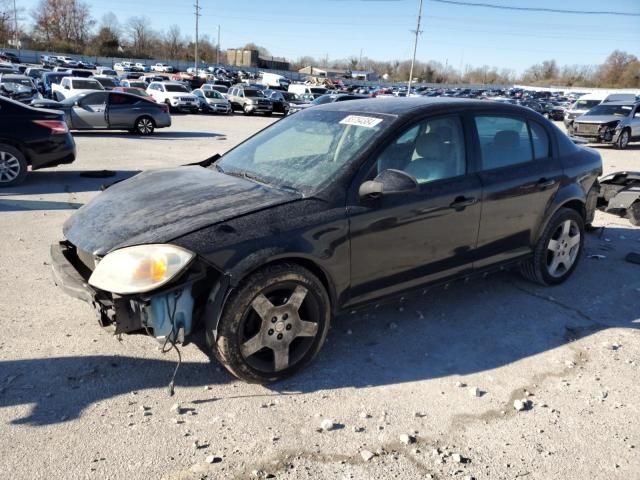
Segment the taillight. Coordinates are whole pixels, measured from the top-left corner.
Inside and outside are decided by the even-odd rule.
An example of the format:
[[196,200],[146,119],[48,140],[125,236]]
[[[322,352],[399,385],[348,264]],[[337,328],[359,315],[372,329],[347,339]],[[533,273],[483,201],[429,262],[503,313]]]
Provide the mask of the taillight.
[[46,128],[50,129],[52,134],[64,134],[69,132],[68,127],[65,121],[53,120],[33,120],[33,123]]

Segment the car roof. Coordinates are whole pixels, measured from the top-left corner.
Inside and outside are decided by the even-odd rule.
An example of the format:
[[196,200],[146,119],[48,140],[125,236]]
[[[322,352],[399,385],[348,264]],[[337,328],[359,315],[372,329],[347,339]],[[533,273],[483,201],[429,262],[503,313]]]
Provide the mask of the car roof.
[[429,97],[390,97],[382,99],[370,98],[345,102],[334,102],[313,107],[317,109],[346,112],[375,113],[401,116],[424,112],[442,113],[451,110],[490,110],[494,112],[529,114],[534,113],[529,109],[521,106],[496,102],[490,102],[483,100]]

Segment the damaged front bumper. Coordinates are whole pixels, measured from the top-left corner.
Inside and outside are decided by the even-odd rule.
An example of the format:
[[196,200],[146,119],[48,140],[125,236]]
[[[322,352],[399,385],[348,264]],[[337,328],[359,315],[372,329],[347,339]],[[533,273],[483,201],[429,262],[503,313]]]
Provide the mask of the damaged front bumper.
[[571,126],[570,137],[573,139],[580,139],[590,143],[594,143],[615,144],[618,140],[619,137],[622,132],[621,128],[605,126],[600,127],[597,131],[590,133],[579,132],[575,123]]
[[101,326],[110,329],[116,334],[127,333],[144,329],[162,342],[168,340],[182,342],[185,336],[192,332],[195,306],[195,285],[206,277],[205,268],[196,262],[174,282],[155,291],[141,294],[123,296],[95,289],[88,282],[92,269],[82,260],[83,254],[68,242],[61,242],[51,246],[50,251],[54,281],[66,294],[84,301],[91,305],[96,313]]

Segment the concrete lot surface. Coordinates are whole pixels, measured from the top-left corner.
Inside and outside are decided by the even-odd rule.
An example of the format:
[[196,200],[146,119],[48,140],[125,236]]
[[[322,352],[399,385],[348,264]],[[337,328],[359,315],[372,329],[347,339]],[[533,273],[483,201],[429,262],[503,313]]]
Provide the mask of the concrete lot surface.
[[[178,374],[174,398],[165,391],[176,361],[175,351],[162,356],[155,341],[139,334],[117,338],[101,330],[88,305],[64,295],[51,281],[48,246],[61,238],[62,222],[115,178],[81,178],[81,171],[116,170],[118,180],[145,169],[182,165],[222,152],[276,119],[174,115],[173,126],[145,139],[118,132],[77,133],[78,159],[73,165],[33,173],[23,186],[0,190],[0,293],[0,479],[214,479],[241,478],[326,479],[456,478],[497,479],[632,479],[640,476],[640,265],[625,262],[626,253],[640,250],[640,229],[610,215],[598,214],[595,224],[607,228],[588,234],[586,253],[572,279],[557,288],[541,288],[510,272],[432,292],[423,297],[348,315],[335,320],[326,345],[313,365],[290,380],[271,386],[248,385],[234,379],[208,356],[201,340],[181,348],[184,363]],[[607,171],[640,169],[640,144],[623,151],[598,146]],[[317,431],[325,418],[336,423],[332,431]],[[513,402],[524,398],[527,409],[517,412]]]

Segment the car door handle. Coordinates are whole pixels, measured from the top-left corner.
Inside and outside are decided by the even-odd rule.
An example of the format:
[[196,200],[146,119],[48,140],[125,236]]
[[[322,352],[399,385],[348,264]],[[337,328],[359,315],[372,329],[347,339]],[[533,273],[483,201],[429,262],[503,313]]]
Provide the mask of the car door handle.
[[477,198],[473,197],[468,197],[460,196],[455,198],[455,199],[450,205],[449,207],[459,211],[478,202]]
[[536,187],[540,189],[545,189],[553,186],[556,184],[556,180],[552,179],[541,178],[536,184]]

